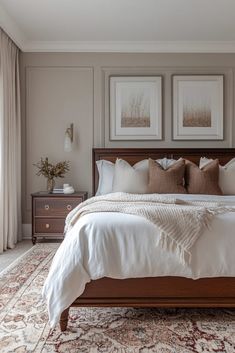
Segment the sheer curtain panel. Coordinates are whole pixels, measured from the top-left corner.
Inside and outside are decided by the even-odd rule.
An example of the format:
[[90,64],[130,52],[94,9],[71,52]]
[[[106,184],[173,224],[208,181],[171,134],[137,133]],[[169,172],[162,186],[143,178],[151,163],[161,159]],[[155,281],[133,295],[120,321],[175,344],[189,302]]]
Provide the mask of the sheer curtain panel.
[[19,239],[21,241],[21,132],[20,109],[19,67],[19,50],[17,47],[1,28],[0,30],[0,253],[9,248],[13,248]]

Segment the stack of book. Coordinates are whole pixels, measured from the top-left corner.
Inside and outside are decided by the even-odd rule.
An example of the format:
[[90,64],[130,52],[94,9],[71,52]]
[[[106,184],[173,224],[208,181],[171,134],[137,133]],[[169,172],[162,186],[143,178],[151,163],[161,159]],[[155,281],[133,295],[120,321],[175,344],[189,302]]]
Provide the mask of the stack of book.
[[54,188],[53,191],[53,193],[58,194],[63,194],[63,188]]

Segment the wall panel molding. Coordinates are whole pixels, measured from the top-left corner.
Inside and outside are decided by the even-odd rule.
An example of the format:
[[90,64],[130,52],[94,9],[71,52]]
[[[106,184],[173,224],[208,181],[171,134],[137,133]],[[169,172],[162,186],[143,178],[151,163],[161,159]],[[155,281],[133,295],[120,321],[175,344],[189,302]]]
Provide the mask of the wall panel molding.
[[[225,74],[225,141],[204,141],[202,147],[235,147],[235,125],[234,121],[235,101],[235,54],[170,54],[98,53],[36,53],[21,53],[20,60],[21,72],[22,112],[22,161],[23,223],[30,223],[30,214],[31,204],[29,195],[31,191],[37,191],[33,188],[45,187],[45,180],[36,177],[32,162],[36,162],[39,157],[49,150],[51,158],[58,160],[66,158],[70,159],[70,154],[64,155],[62,144],[58,141],[58,137],[63,135],[64,124],[75,121],[75,127],[82,132],[82,139],[78,140],[77,149],[71,155],[74,168],[67,178],[79,187],[91,188],[91,147],[163,147],[201,147],[202,143],[197,141],[172,141],[172,97],[171,78],[173,74]],[[163,125],[164,141],[109,141],[109,79],[109,75],[163,75]],[[50,144],[46,135],[50,133],[52,137]],[[67,85],[69,93],[63,88]],[[45,145],[41,142],[45,138]],[[74,71],[74,75],[68,74]],[[65,104],[61,104],[64,100]]]

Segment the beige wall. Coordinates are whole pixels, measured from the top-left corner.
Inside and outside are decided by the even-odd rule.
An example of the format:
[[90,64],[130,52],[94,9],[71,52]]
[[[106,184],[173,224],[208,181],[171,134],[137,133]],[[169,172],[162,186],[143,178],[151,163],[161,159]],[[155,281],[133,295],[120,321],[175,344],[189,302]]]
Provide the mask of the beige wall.
[[[57,161],[67,159],[71,161],[71,170],[64,180],[60,179],[58,185],[64,182],[72,183],[79,190],[87,190],[91,193],[91,151],[92,147],[186,147],[235,147],[235,126],[233,117],[234,105],[234,88],[235,54],[140,54],[78,53],[21,53],[21,70],[23,157],[22,169],[23,177],[23,223],[30,223],[31,211],[30,193],[39,190],[45,189],[45,178],[35,176],[36,169],[31,165],[39,160],[41,156],[47,156],[53,161]],[[115,141],[109,141],[109,76],[114,74],[127,75],[163,75],[163,123],[164,141],[135,141],[131,142]],[[171,74],[194,74],[225,74],[225,132],[223,141],[171,141],[172,128]],[[63,148],[64,131],[70,122],[74,123],[76,139],[75,148],[71,153],[64,153]]]

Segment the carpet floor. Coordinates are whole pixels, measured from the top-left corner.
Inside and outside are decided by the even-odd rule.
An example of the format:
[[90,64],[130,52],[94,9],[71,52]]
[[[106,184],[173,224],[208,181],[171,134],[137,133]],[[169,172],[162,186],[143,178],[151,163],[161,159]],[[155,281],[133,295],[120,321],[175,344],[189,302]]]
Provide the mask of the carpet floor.
[[187,353],[200,352],[235,353],[235,311],[222,309],[215,310],[175,309],[168,310],[154,309],[110,308],[78,308],[70,309],[70,316],[67,332],[61,333],[58,326],[52,332],[49,328],[47,310],[41,299],[41,289],[48,272],[51,261],[59,244],[37,244],[22,257],[0,274],[0,353],[8,352],[25,353],[31,352],[42,353],[58,352],[81,353]]

